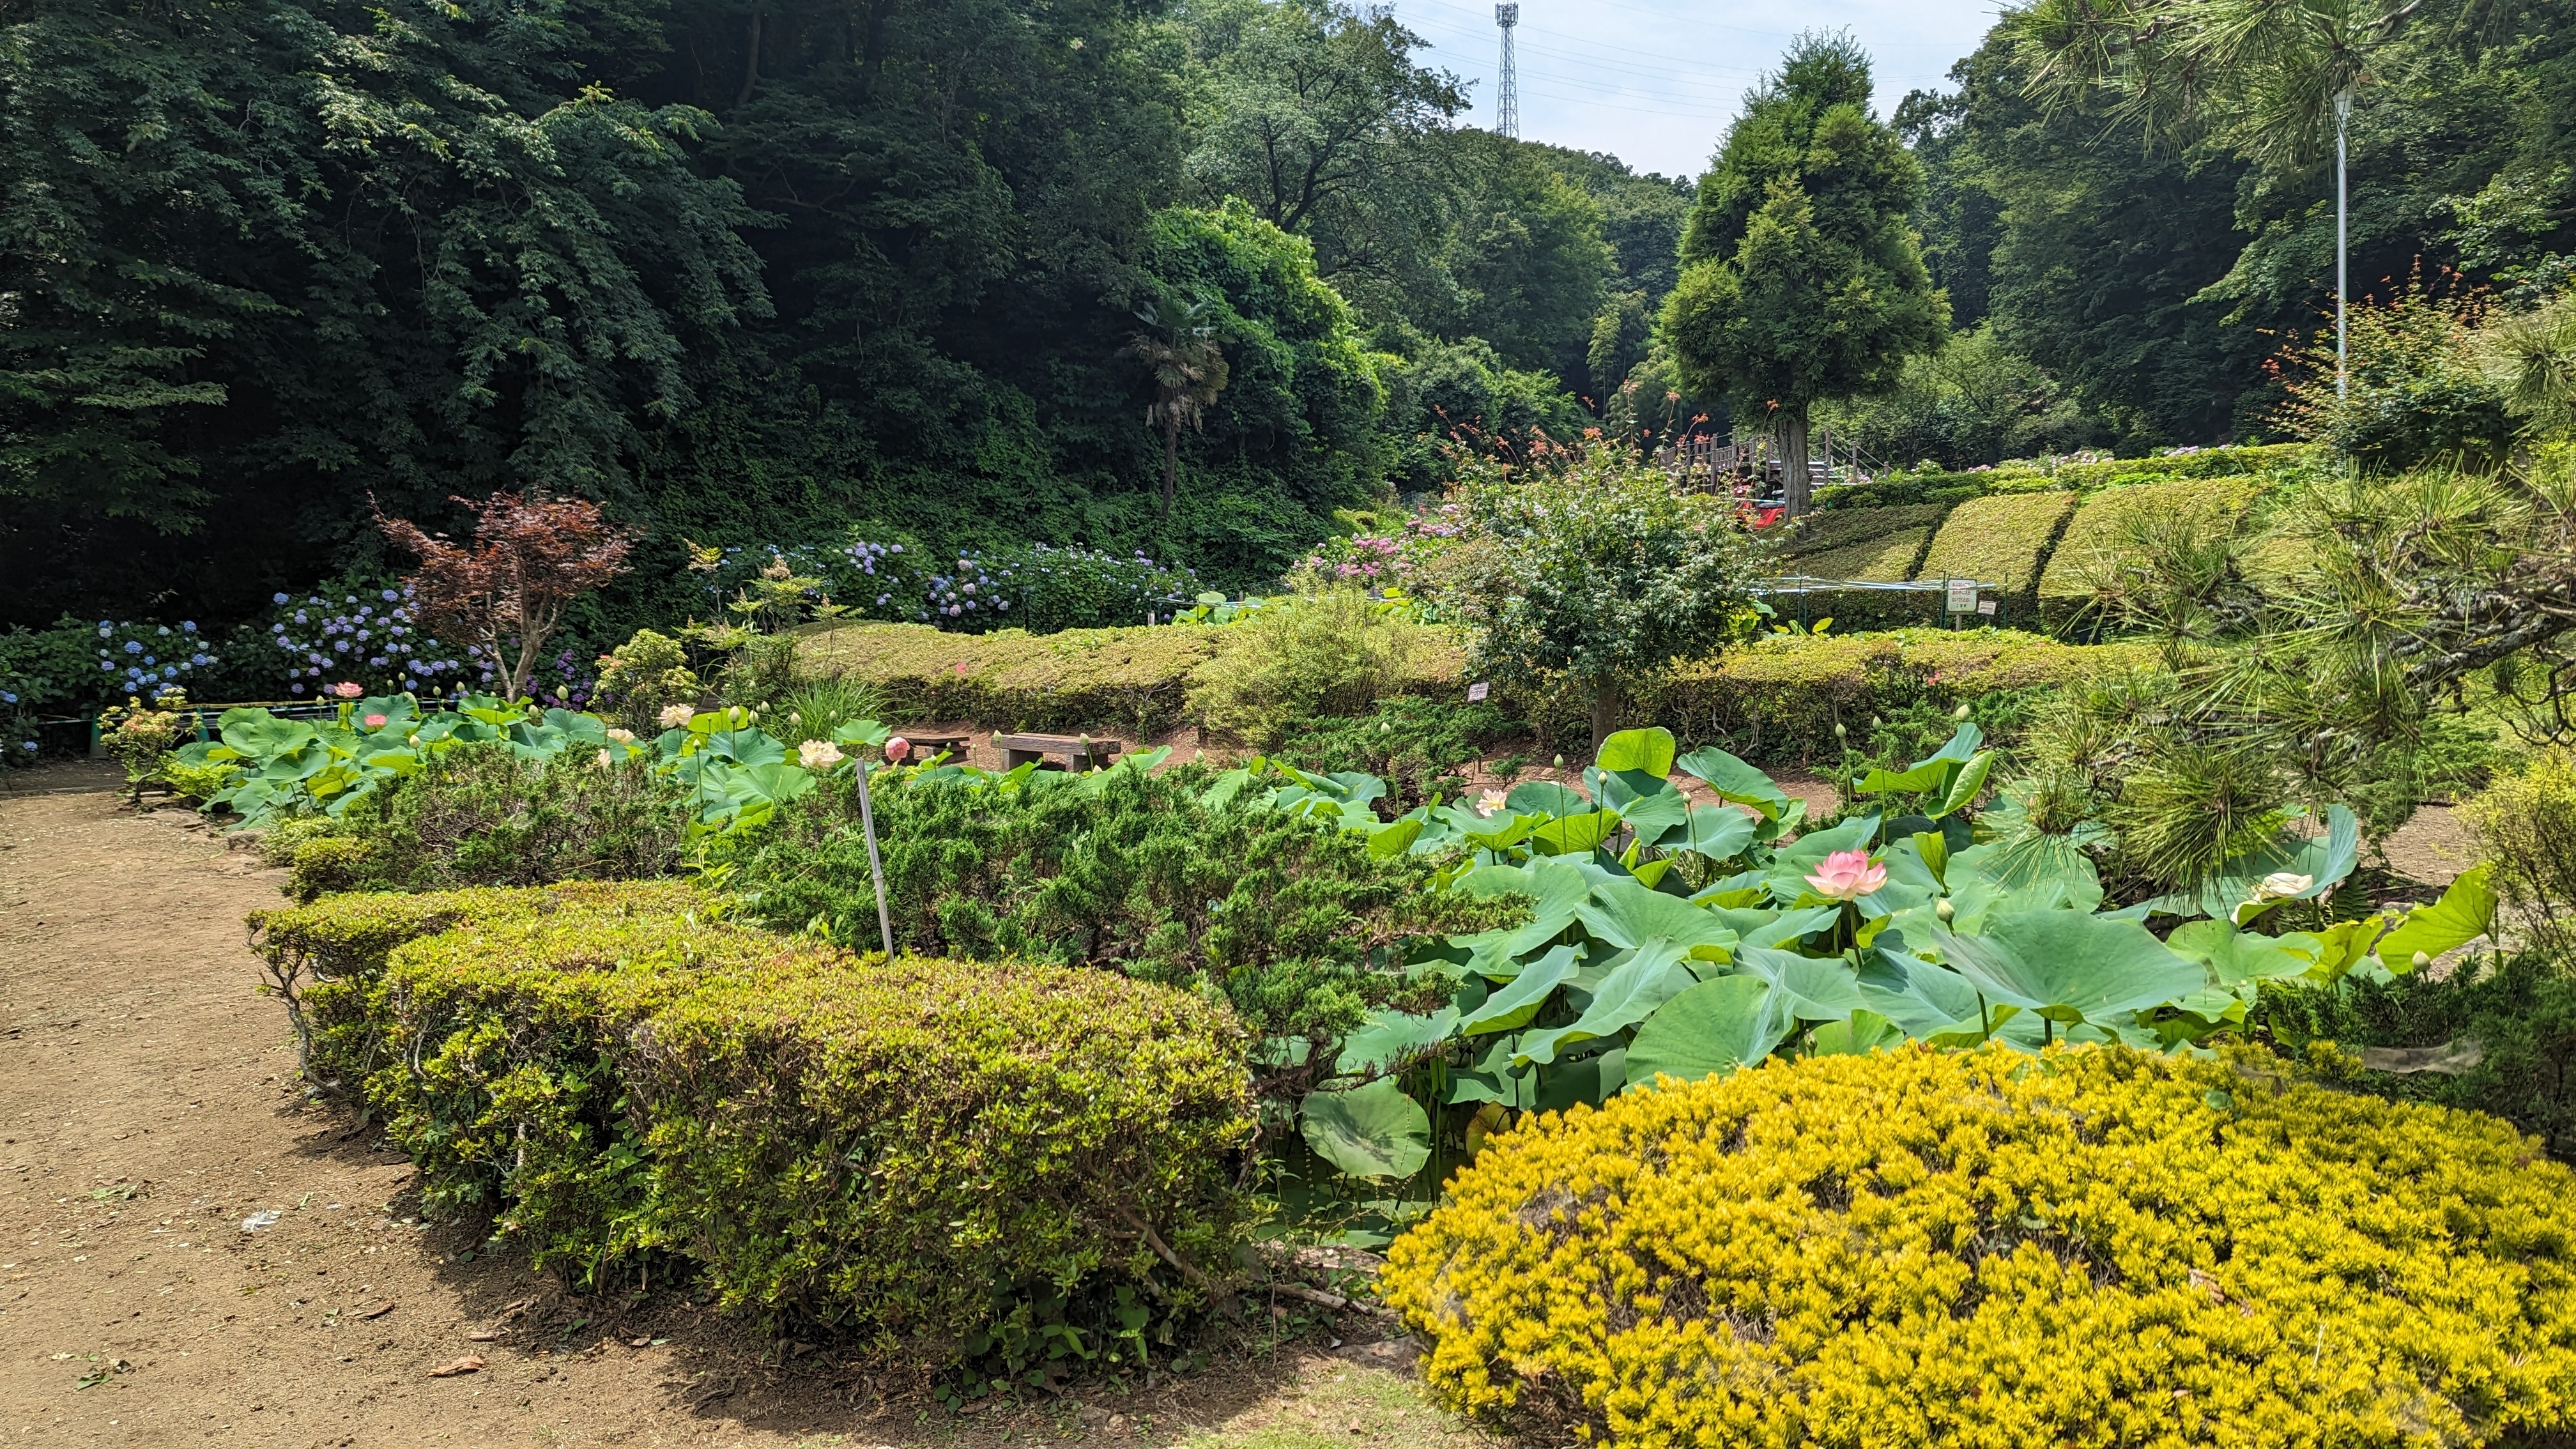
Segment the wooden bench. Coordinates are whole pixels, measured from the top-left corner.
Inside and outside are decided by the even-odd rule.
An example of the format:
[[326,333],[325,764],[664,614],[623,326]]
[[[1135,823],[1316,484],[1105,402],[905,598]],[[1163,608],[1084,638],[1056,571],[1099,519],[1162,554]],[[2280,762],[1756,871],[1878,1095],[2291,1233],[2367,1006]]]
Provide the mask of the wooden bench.
[[[1117,740],[1035,734],[997,734],[990,739],[991,747],[1003,754],[1004,769],[1015,768],[1025,763],[1038,762],[1041,768],[1063,768],[1078,772],[1108,768],[1123,747]],[[1049,756],[1064,756],[1065,765],[1055,766]]]
[[963,734],[919,734],[898,730],[893,735],[905,739],[910,747],[908,763],[919,763],[945,751],[960,761],[966,757],[971,737]]

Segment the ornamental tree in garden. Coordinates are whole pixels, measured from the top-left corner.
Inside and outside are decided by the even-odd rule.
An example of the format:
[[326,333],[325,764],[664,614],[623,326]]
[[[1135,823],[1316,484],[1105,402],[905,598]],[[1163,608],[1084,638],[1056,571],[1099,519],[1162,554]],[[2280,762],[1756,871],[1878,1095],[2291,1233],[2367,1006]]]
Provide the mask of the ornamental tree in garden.
[[1739,419],[1769,418],[1780,439],[1789,514],[1803,514],[1808,502],[1808,418],[1815,401],[1874,393],[1895,385],[1906,357],[1935,350],[1948,330],[1948,297],[1931,283],[1909,215],[1923,197],[1922,169],[1893,130],[1870,115],[1871,81],[1867,56],[1845,36],[1801,36],[1778,74],[1753,91],[1701,187],[1682,240],[1682,277],[1665,304],[1660,322],[1687,389],[1704,396],[1726,393]]
[[[428,533],[409,520],[377,517],[378,526],[391,540],[421,556],[421,569],[408,577],[422,621],[445,638],[476,642],[496,667],[507,667],[508,698],[524,697],[531,674],[572,602],[627,570],[626,558],[640,534],[607,521],[596,502],[499,492],[476,504],[457,498],[477,510],[474,544],[468,548]],[[504,650],[515,644],[514,661]]]
[[1594,750],[1616,729],[1623,691],[1675,660],[1714,653],[1751,626],[1751,586],[1761,574],[1761,549],[1730,506],[1708,495],[1678,494],[1667,476],[1631,449],[1594,438],[1577,450],[1536,451],[1528,465],[1472,458],[1463,463],[1461,484],[1469,523],[1455,595],[1461,614],[1475,629],[1473,651],[1478,667],[1509,679],[1564,673],[1580,681],[1591,697]]

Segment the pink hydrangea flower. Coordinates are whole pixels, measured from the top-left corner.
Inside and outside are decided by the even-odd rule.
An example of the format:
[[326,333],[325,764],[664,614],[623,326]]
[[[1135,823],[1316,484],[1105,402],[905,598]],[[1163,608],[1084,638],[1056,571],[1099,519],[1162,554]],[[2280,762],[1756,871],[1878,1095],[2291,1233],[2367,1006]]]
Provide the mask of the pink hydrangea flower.
[[1872,893],[1884,885],[1888,873],[1883,865],[1873,863],[1865,851],[1847,850],[1829,854],[1815,873],[1805,877],[1808,884],[1818,895],[1831,900],[1850,901]]

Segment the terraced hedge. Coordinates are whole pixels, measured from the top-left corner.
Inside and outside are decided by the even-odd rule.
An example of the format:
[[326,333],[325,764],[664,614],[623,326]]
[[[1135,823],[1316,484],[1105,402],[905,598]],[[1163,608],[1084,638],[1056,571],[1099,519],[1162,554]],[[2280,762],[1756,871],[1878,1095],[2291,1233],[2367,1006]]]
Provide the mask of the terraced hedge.
[[1939,472],[1900,475],[1871,484],[1827,490],[1818,500],[1819,509],[1826,512],[1874,510],[1906,505],[1945,504],[1993,494],[2068,489],[2081,491],[2160,480],[2268,473],[2294,467],[2315,455],[2315,445],[2294,443],[2205,449],[2187,454],[2060,464],[2050,469],[2030,462],[2009,462],[1988,470],[1954,473]]
[[[1896,507],[1840,510],[1814,513],[1793,524],[1766,531],[1766,536],[1776,538],[1781,558],[1799,560],[1839,553],[1856,545],[1874,542],[1910,530],[1929,529],[1937,525],[1946,507],[1936,504],[1921,504]],[[1799,571],[1825,576],[1803,565]]]
[[1831,753],[1833,724],[1892,713],[1926,699],[1945,708],[2001,691],[2054,688],[2095,671],[2152,663],[2155,653],[2143,644],[2074,645],[2036,633],[1990,628],[1956,631],[1912,628],[1865,634],[1765,638],[1716,659],[1683,666],[1641,696],[1637,716],[1664,725],[1690,744],[1715,743],[1760,764],[1795,765]]
[[2052,554],[2038,589],[2044,617],[2054,620],[2070,615],[2093,594],[2097,571],[2118,555],[2120,534],[2127,522],[2147,513],[2195,520],[2211,531],[2230,529],[2264,487],[2260,478],[2240,475],[2141,483],[2109,488],[2087,496]]
[[[808,633],[798,647],[800,668],[813,673],[836,674],[884,689],[890,716],[903,721],[970,720],[991,728],[1116,731],[1147,738],[1181,721],[1191,672],[1215,653],[1217,630],[1187,626],[1135,627],[1069,631],[1041,636],[1008,630],[979,635],[947,633],[922,625],[859,623],[821,628]],[[1461,686],[1463,651],[1432,650],[1416,663],[1423,691],[1444,695]]]
[[2078,500],[2071,491],[1988,495],[1961,503],[1947,515],[1915,575],[1924,579],[1971,578],[2000,586],[2015,617],[2022,617],[2033,601],[2042,566]]

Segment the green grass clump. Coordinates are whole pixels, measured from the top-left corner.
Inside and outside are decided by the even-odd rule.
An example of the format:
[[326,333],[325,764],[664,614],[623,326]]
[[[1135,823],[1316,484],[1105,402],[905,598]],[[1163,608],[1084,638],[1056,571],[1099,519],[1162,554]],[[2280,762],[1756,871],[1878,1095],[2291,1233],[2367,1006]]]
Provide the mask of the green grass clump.
[[2576,1177],[2499,1119],[2331,1090],[2260,1054],[2207,1063],[2104,1047],[2054,1048],[2036,1057],[1999,1047],[1811,1057],[1526,1118],[1455,1179],[1452,1197],[1391,1248],[1382,1291],[1430,1345],[1425,1378],[1451,1406],[1569,1440],[1641,1446],[1712,1444],[2373,1446],[2558,1444],[2576,1424]]

